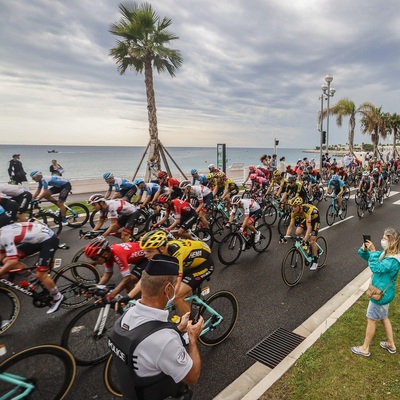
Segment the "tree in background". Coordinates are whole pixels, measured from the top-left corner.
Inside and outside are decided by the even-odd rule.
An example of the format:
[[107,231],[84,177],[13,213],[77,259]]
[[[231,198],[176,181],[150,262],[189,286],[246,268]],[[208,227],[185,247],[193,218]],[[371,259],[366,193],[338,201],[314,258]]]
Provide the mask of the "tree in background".
[[388,123],[388,126],[391,131],[393,135],[392,156],[394,158],[399,155],[399,153],[397,149],[397,140],[399,139],[400,127],[400,115],[394,113],[390,115]]
[[[159,73],[167,71],[173,77],[182,64],[183,60],[180,51],[167,47],[171,41],[179,38],[168,30],[172,22],[168,17],[161,19],[155,12],[150,4],[144,3],[139,6],[135,3],[128,3],[118,5],[122,16],[119,21],[111,25],[109,32],[121,38],[115,47],[110,50],[110,54],[116,63],[120,74],[124,74],[129,67],[137,73],[144,73],[147,101],[150,140],[149,144],[150,148],[148,159],[160,170],[160,150],[161,144],[158,137],[157,117],[155,95],[153,81],[153,67]],[[150,177],[147,172],[146,178]]]

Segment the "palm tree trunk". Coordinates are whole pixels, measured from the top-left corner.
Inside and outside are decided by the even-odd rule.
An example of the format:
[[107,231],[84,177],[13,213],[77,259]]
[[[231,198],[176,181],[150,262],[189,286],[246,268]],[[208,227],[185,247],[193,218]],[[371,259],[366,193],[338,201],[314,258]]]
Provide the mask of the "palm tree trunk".
[[395,158],[399,153],[397,149],[397,142],[396,144],[397,139],[397,135],[398,133],[396,128],[394,128],[393,133],[393,144],[392,153],[392,157]]
[[355,119],[354,115],[350,115],[349,126],[348,140],[349,146],[349,151],[352,156],[355,157],[354,150],[354,135],[355,123]]
[[376,157],[378,158],[380,154],[379,153],[378,144],[379,146],[379,139],[378,128],[375,128],[374,133],[372,133],[371,137],[374,147],[374,157]]

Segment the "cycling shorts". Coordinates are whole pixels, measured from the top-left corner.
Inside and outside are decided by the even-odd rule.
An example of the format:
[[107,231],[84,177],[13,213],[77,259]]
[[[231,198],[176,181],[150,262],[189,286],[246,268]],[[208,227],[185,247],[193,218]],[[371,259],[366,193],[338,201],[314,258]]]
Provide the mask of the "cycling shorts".
[[147,265],[148,261],[149,260],[145,259],[140,262],[140,263],[132,265],[131,274],[138,278],[140,280],[143,272]]
[[201,282],[210,277],[214,270],[214,263],[211,254],[202,264],[194,268],[188,268],[184,269],[182,282],[188,285],[193,289],[200,287]]
[[139,209],[131,214],[124,215],[120,215],[118,218],[118,222],[119,226],[123,226],[124,228],[123,230],[132,234],[134,228],[137,223],[138,218],[141,213]]
[[185,215],[181,215],[181,219],[180,228],[184,229],[185,231],[193,226],[196,221],[198,217],[198,215],[197,213],[193,208],[190,212]]
[[12,199],[17,202],[18,206],[19,204],[18,213],[22,213],[26,212],[32,199],[32,195],[30,192],[26,191],[17,196],[13,196]]
[[[311,221],[312,228],[310,236],[318,236],[319,227],[320,223],[320,219],[318,218],[316,219]],[[304,230],[307,230],[306,221],[307,220],[303,219],[298,226]]]
[[[121,189],[119,192],[122,198],[126,199],[129,203],[131,200],[132,196],[136,194],[137,190],[136,186],[131,188],[127,189]],[[154,198],[154,195],[153,196]]]
[[69,182],[64,185],[60,187],[52,186],[49,190],[52,195],[55,194],[59,194],[58,201],[63,202],[65,202],[71,190],[71,185]]
[[52,262],[59,243],[59,238],[55,235],[46,240],[40,243],[23,243],[18,246],[18,254],[19,258],[23,258],[31,255],[39,251],[39,257],[37,263],[37,272],[46,272],[50,270],[52,266]]

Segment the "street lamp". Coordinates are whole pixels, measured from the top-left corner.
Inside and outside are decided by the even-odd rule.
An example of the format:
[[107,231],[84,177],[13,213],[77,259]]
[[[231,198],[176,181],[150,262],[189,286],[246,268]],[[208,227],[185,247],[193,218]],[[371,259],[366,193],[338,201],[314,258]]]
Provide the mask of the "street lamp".
[[331,82],[333,81],[333,77],[330,73],[325,76],[325,80],[327,83],[327,85],[323,84],[321,87],[323,91],[323,93],[327,98],[327,119],[326,140],[326,152],[329,152],[329,121],[330,101],[330,97],[333,97],[336,91],[335,89],[330,87]]

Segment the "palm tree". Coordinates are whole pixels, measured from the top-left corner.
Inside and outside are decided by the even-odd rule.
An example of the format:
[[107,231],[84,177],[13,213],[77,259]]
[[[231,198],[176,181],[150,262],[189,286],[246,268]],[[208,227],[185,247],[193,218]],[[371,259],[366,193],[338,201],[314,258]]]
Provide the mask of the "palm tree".
[[[158,73],[167,71],[173,77],[182,64],[183,60],[179,50],[171,49],[166,46],[172,41],[179,38],[168,30],[172,22],[170,18],[165,17],[161,19],[155,12],[150,4],[144,3],[139,6],[135,3],[127,3],[118,5],[122,16],[119,21],[111,25],[109,32],[123,39],[117,41],[117,45],[109,51],[116,63],[120,74],[124,74],[129,67],[138,74],[144,72],[147,102],[150,142],[149,161],[155,161],[157,169],[161,168],[159,155],[161,144],[158,138],[156,104],[153,83],[153,67]],[[146,178],[150,177],[147,172]]]
[[400,127],[400,115],[394,113],[390,115],[388,124],[390,129],[393,134],[392,156],[394,159],[397,155],[399,155],[399,151],[397,149],[397,140],[399,139]]

